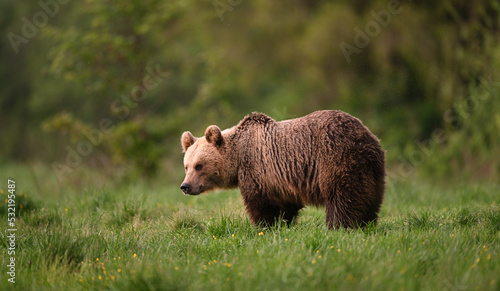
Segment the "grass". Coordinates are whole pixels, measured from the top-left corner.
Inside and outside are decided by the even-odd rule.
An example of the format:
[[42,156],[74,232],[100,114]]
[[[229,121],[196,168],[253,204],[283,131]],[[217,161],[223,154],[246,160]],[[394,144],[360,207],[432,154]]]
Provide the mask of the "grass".
[[342,230],[328,231],[324,224],[324,210],[308,207],[301,214],[299,221],[292,227],[255,228],[247,220],[238,190],[217,192],[197,197],[183,196],[177,188],[156,182],[131,185],[93,187],[91,181],[72,183],[78,187],[59,185],[50,179],[40,178],[46,172],[39,169],[30,171],[20,166],[5,166],[0,169],[2,203],[0,213],[2,230],[7,229],[7,214],[5,202],[7,177],[15,178],[17,186],[17,213],[20,217],[16,224],[16,284],[9,283],[5,275],[9,258],[6,247],[6,231],[2,231],[0,290],[37,290],[249,290],[500,290],[500,185],[464,185],[445,188],[417,182],[399,183],[387,192],[379,224],[363,230]]

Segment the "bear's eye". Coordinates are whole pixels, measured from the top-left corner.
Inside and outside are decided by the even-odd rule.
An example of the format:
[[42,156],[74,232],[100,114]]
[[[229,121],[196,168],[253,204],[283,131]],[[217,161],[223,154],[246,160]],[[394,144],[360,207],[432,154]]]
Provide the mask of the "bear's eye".
[[195,166],[195,170],[198,171],[202,170],[203,166],[202,164],[198,164]]

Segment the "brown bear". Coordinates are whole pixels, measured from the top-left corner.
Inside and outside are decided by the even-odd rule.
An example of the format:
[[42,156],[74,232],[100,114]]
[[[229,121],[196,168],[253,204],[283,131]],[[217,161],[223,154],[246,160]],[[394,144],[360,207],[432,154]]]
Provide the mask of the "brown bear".
[[370,223],[376,224],[384,193],[385,165],[384,152],[381,147],[378,138],[367,129],[360,120],[342,111],[330,111],[326,110],[312,113],[304,117],[277,122],[265,114],[253,113],[245,117],[238,125],[223,131],[213,124],[206,129],[204,137],[196,138],[188,131],[183,133],[181,139],[184,155],[185,179],[180,187],[184,194],[195,195],[217,188],[240,188],[249,217],[254,224],[270,225],[283,220],[288,223],[292,222],[299,212],[306,204],[326,207],[326,223],[329,229],[341,227],[362,227]]

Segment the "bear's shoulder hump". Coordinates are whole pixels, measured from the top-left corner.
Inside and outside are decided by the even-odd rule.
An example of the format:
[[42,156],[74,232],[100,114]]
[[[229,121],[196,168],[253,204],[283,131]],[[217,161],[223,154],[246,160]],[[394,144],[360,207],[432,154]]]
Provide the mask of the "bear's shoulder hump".
[[242,126],[252,124],[259,124],[264,125],[272,123],[276,122],[275,121],[275,120],[265,114],[256,112],[252,112],[254,113],[248,115],[241,121],[239,125]]

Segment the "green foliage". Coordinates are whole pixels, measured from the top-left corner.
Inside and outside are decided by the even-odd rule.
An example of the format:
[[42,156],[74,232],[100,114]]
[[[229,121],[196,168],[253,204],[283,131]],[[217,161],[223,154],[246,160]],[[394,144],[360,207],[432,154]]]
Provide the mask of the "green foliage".
[[42,125],[42,129],[47,132],[55,131],[59,132],[63,135],[68,135],[71,142],[75,143],[82,139],[84,135],[90,135],[92,128],[91,126],[76,118],[72,114],[68,112],[62,112],[46,120]]
[[153,177],[157,172],[161,161],[166,152],[163,148],[165,139],[164,128],[159,122],[155,123],[145,119],[119,123],[115,131],[109,136],[109,143],[110,151],[115,161],[122,164],[132,163],[135,171],[148,178]]
[[471,87],[466,98],[460,99],[443,114],[443,125],[445,129],[439,137],[433,136],[419,143],[407,147],[407,157],[420,155],[424,161],[415,163],[421,166],[420,172],[429,177],[444,179],[451,177],[456,177],[495,178],[500,174],[500,158],[495,154],[500,144],[500,138],[498,134],[500,130],[500,83],[493,80],[480,79],[480,83]]
[[[160,2],[156,0],[146,1],[88,1],[79,7],[81,9],[71,26],[65,27],[51,26],[46,32],[47,36],[61,44],[52,48],[51,53],[53,57],[50,70],[63,76],[68,79],[76,78],[88,82],[87,88],[93,93],[120,91],[126,89],[126,85],[135,80],[137,72],[145,67],[146,62],[150,59],[152,54],[159,49],[159,44],[151,40],[152,35],[148,26],[153,25],[157,20],[152,18]],[[163,16],[162,20],[169,22],[170,18]],[[176,8],[175,5],[167,5],[169,9]],[[176,14],[173,10],[170,14],[173,19]],[[110,5],[114,7],[113,11],[109,10]]]
[[118,165],[125,165],[130,164],[131,168],[131,174],[139,174],[146,178],[151,178],[156,174],[162,157],[166,152],[163,148],[165,136],[164,132],[165,128],[164,124],[158,119],[136,119],[122,122],[106,131],[95,133],[95,129],[90,125],[74,117],[71,113],[64,112],[46,120],[41,127],[47,132],[56,132],[69,137],[69,140],[74,146],[83,141],[91,142],[94,147],[110,154],[114,163]]

